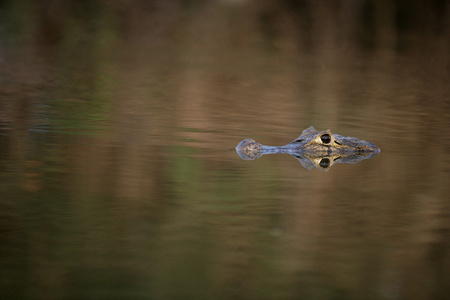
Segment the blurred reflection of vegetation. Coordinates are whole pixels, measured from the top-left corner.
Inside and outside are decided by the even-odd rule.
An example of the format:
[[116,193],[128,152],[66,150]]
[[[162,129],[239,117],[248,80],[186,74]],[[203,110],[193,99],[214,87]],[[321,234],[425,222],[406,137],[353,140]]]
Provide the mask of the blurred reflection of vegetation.
[[[57,72],[58,76],[53,81],[54,89],[45,99],[39,98],[36,102],[38,113],[34,115],[36,125],[41,129],[45,127],[53,131],[62,131],[75,133],[92,134],[105,129],[110,116],[111,100],[114,91],[113,86],[115,82],[112,59],[114,55],[113,49],[116,44],[116,27],[115,20],[106,6],[89,2],[62,1],[69,4],[64,18],[55,15],[48,16],[50,5],[43,7],[36,1],[20,0],[16,1],[7,1],[3,4],[1,33],[4,46],[9,47],[22,47],[40,52],[46,57],[54,68],[49,69],[45,72]],[[36,42],[44,44],[57,42],[56,46],[58,50],[46,47],[40,49],[35,47]],[[56,22],[51,24],[47,22]]]
[[[286,0],[257,2],[242,0],[243,1],[229,1],[239,6],[239,10],[249,14],[258,23],[268,45],[276,46],[275,41],[286,34],[298,39],[305,45],[314,46],[313,44],[324,38],[338,39],[341,44],[357,40],[360,46],[365,47],[379,46],[390,39],[409,37],[413,33],[431,37],[446,37],[448,33],[448,21],[450,6],[447,1],[395,0],[340,1]],[[83,1],[71,0],[53,1],[9,0],[1,3],[2,39],[6,37],[14,38],[19,35],[35,42],[43,42],[49,44],[63,44],[69,47],[80,46],[75,44],[81,39],[95,40],[98,46],[108,45],[115,29],[124,34],[133,25],[135,13],[144,12],[154,19],[150,24],[157,25],[149,29],[157,32],[163,26],[173,22],[173,17],[179,17],[180,11],[194,16],[206,8],[220,4],[225,5],[226,1],[179,0],[165,1],[164,4],[157,0],[149,1],[142,0],[130,1],[115,0],[109,1]],[[326,33],[316,29],[329,27],[332,22],[340,26],[339,32],[334,32],[335,36],[320,36]],[[397,47],[405,50],[406,40],[398,40]],[[281,26],[278,22],[282,19],[287,22]],[[164,18],[157,18],[155,13],[159,13]],[[83,51],[78,48],[78,53],[82,55]],[[236,33],[246,34],[246,30]]]
[[[281,187],[281,181],[273,174],[264,173],[267,169],[262,166],[261,177],[266,179],[265,188],[259,189],[252,188],[253,179],[245,179],[246,185],[242,185],[243,178],[239,178],[233,170],[217,168],[217,164],[213,162],[207,164],[205,160],[197,158],[198,152],[191,147],[180,146],[172,148],[171,172],[169,178],[173,179],[174,194],[171,214],[159,234],[160,238],[158,242],[155,260],[158,276],[154,276],[155,291],[162,293],[161,299],[186,296],[186,293],[196,298],[210,299],[218,288],[224,294],[218,299],[227,299],[248,293],[252,295],[256,294],[267,297],[275,295],[278,288],[270,278],[278,278],[278,269],[275,265],[273,258],[277,235],[273,234],[281,224],[279,203],[277,196]],[[249,276],[256,278],[254,291],[244,290],[242,286],[235,286],[234,282],[246,282]]]
[[111,112],[111,99],[114,90],[113,67],[111,60],[111,51],[114,47],[116,39],[115,27],[110,15],[106,10],[101,7],[97,9],[89,9],[85,11],[96,14],[87,21],[76,15],[65,20],[64,28],[65,32],[61,44],[59,62],[61,66],[59,89],[55,91],[55,95],[76,95],[76,98],[54,98],[49,101],[50,119],[54,130],[70,130],[87,132],[91,133],[105,129]]

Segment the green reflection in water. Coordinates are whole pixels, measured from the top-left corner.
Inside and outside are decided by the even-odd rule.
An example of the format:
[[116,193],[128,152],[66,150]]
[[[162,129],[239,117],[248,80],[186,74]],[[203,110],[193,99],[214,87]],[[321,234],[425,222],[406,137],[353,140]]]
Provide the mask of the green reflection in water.
[[171,147],[172,157],[170,178],[174,181],[173,190],[175,195],[170,215],[159,234],[157,267],[160,271],[155,278],[155,288],[165,297],[182,297],[186,294],[196,298],[206,299],[214,295],[214,291],[221,290],[221,298],[226,299],[242,295],[259,295],[261,299],[279,296],[279,285],[282,277],[278,266],[274,262],[275,248],[278,236],[274,233],[280,225],[280,205],[276,196],[280,188],[281,181],[276,177],[261,170],[262,177],[268,181],[262,189],[251,189],[253,178],[240,178],[235,170],[227,168],[223,169],[211,167],[217,164],[200,158],[199,150],[185,146]]
[[93,135],[98,134],[108,129],[110,118],[110,104],[108,98],[97,97],[99,98],[83,99],[80,98],[76,99],[52,99],[47,101],[46,110],[46,120],[43,121],[51,127],[49,129],[53,132],[62,132],[66,134],[72,134]]

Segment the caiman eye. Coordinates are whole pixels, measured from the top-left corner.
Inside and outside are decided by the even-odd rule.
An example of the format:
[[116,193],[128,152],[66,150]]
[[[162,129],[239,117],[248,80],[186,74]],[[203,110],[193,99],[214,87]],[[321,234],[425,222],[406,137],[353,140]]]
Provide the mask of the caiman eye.
[[330,166],[330,162],[331,163],[329,158],[322,158],[319,163],[319,165],[323,168],[328,168]]
[[320,137],[322,142],[325,144],[329,144],[331,141],[331,136],[329,134],[325,134]]

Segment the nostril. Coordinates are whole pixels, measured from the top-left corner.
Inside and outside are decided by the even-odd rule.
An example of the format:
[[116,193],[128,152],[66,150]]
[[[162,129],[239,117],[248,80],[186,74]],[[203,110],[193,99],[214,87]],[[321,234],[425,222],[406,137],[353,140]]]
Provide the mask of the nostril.
[[362,154],[365,153],[365,147],[359,147],[356,149],[356,153],[358,154]]

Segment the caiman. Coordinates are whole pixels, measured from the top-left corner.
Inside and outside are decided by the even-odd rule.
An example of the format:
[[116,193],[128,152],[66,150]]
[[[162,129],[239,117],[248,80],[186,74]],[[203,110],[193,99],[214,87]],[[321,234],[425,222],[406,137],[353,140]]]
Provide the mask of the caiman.
[[314,166],[322,170],[328,169],[335,163],[356,163],[364,159],[371,158],[380,152],[380,149],[373,144],[353,137],[347,137],[336,134],[332,134],[329,129],[324,131],[319,132],[312,125],[304,130],[301,135],[289,144],[282,146],[268,146],[258,143],[252,139],[245,139],[238,144],[236,148],[237,153],[245,160],[253,160],[265,154],[283,153],[287,153],[298,159],[303,166],[309,170],[313,168]]

